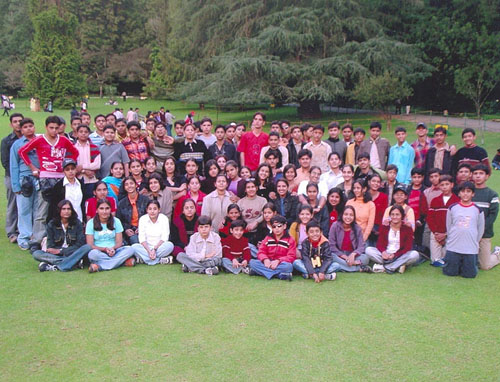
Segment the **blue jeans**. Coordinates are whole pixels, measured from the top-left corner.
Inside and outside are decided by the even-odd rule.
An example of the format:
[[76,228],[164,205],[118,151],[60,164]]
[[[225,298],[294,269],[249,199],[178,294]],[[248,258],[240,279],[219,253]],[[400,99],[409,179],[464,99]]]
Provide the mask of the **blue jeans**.
[[[340,270],[340,271],[347,272],[359,272],[360,270],[360,265],[350,266],[348,265],[346,261],[335,254],[333,254],[334,260],[335,262],[339,264]],[[364,254],[360,254],[362,255],[356,257],[356,260],[359,260],[361,263],[361,265],[368,265],[369,261],[369,257]]]
[[[293,262],[293,268],[299,272],[303,275],[308,275],[308,273],[304,264],[302,260],[298,259]],[[335,272],[340,269],[340,265],[336,262],[332,262],[332,263],[327,269],[326,274],[330,274]],[[319,273],[319,268],[314,268],[315,273]]]
[[475,254],[462,254],[447,250],[444,260],[446,264],[443,268],[443,274],[450,276],[457,276],[459,275],[465,278],[475,278],[478,272],[477,261],[478,263],[478,256]]
[[94,249],[89,252],[88,257],[91,263],[95,263],[99,266],[100,270],[111,270],[117,268],[123,264],[126,260],[134,255],[134,249],[129,246],[124,246],[117,249],[114,256],[110,257],[107,253]]
[[249,250],[250,248],[252,258],[256,259],[257,257],[258,250],[257,246],[253,245],[255,244],[249,243]]
[[[45,234],[45,224],[46,214],[44,214],[45,210],[43,210],[45,202],[42,197],[40,191],[34,190],[30,197],[26,197],[21,194],[16,195],[19,234],[18,239],[18,244],[23,244],[28,245],[28,241],[32,241],[32,235],[35,242],[40,242]],[[39,216],[43,214],[44,216]]]
[[233,261],[227,258],[222,258],[222,266],[228,271],[234,274],[239,274],[242,270],[243,268],[241,267],[237,268],[233,267],[232,262]]
[[492,165],[493,168],[497,170],[500,170],[500,164],[493,162]]
[[255,259],[251,259],[249,264],[250,268],[258,274],[267,278],[268,279],[278,276],[282,273],[291,273],[293,270],[293,265],[288,262],[283,262],[278,265],[274,270],[266,267],[262,261]]
[[7,200],[6,215],[6,220],[5,227],[7,235],[10,239],[11,236],[17,236],[18,227],[17,226],[18,223],[17,218],[18,216],[16,204],[16,194],[12,190],[12,185],[10,176],[4,176],[4,182],[6,189]]
[[40,262],[46,262],[53,265],[56,265],[60,271],[69,271],[86,255],[90,252],[91,248],[89,245],[84,245],[76,250],[71,254],[67,256],[63,256],[51,254],[50,253],[39,250],[34,251],[32,255],[34,259]]
[[133,250],[134,249],[136,257],[140,257],[144,262],[145,264],[150,265],[154,265],[158,264],[161,258],[169,255],[172,253],[174,246],[170,241],[165,241],[156,251],[156,258],[153,260],[151,260],[148,253],[142,244],[137,243],[132,245]]
[[166,124],[166,128],[168,136],[172,136],[172,124]]

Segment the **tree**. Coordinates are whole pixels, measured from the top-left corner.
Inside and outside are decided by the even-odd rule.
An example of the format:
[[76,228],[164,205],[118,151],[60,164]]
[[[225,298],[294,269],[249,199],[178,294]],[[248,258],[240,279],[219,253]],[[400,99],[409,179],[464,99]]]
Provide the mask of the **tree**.
[[359,82],[353,92],[354,99],[355,99],[372,109],[378,110],[383,116],[387,123],[387,129],[390,130],[392,116],[390,108],[394,106],[397,99],[403,100],[412,94],[412,89],[402,80],[388,71],[385,71],[382,75],[370,76]]
[[75,16],[70,16],[65,19],[59,16],[57,9],[53,7],[33,17],[34,33],[33,49],[27,61],[24,78],[26,85],[25,92],[31,96],[40,98],[41,102],[46,102],[50,100],[56,105],[69,106],[86,92],[85,80],[80,71],[80,63],[81,59],[74,42],[77,22]]
[[364,14],[363,9],[356,0],[268,1],[247,0],[209,1],[201,3],[194,0],[187,0],[178,4],[192,28],[177,29],[173,26],[170,34],[174,56],[185,57],[195,68],[192,79],[179,85],[180,95],[194,102],[210,102],[228,104],[274,102],[279,103],[292,102],[299,103],[299,112],[306,116],[317,116],[320,112],[319,104],[333,102],[349,94],[358,82],[370,74],[379,75],[387,69],[412,83],[428,74],[429,69],[411,46],[386,37],[377,22]]
[[[455,70],[455,87],[457,91],[465,96],[473,102],[479,119],[481,116],[481,109],[491,93],[500,82],[500,54],[498,48],[500,45],[500,33],[488,34],[485,27],[478,34],[471,30],[469,34],[472,43],[462,47],[462,54],[468,58],[465,64]],[[470,24],[463,27],[470,30]]]
[[153,97],[157,97],[166,96],[167,86],[168,88],[167,82],[163,74],[164,73],[162,60],[160,54],[160,49],[156,46],[152,48],[150,56],[152,67],[148,81],[145,89],[146,93]]

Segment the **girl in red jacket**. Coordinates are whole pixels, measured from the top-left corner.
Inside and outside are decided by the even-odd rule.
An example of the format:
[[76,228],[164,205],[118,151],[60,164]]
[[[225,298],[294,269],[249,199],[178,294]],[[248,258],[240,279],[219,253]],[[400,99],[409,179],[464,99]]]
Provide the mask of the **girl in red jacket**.
[[406,266],[416,263],[419,259],[419,255],[417,251],[412,250],[413,240],[413,230],[406,225],[402,224],[405,213],[403,207],[395,205],[391,207],[389,214],[391,219],[389,226],[381,225],[380,232],[376,247],[370,247],[366,248],[366,254],[370,259],[376,263],[373,268],[373,272],[380,272],[393,273],[399,268],[399,273],[404,273]]

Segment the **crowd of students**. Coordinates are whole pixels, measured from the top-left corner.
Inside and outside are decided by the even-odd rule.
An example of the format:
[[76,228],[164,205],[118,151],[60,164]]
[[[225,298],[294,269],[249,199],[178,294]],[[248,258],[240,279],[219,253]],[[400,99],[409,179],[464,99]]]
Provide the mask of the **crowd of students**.
[[493,227],[499,208],[498,194],[486,185],[492,169],[486,151],[475,143],[475,130],[467,128],[462,131],[464,146],[458,149],[446,142],[447,130],[437,126],[430,139],[425,123],[416,125],[417,140],[410,144],[404,127],[396,127],[396,145],[381,137],[381,123],[371,122],[368,140],[364,129],[331,122],[327,128],[328,138],[324,140],[325,130],[321,125],[292,126],[288,121],[272,121],[269,134],[262,131],[267,119],[262,112],[255,113],[248,133],[243,123],[213,126],[210,118],[173,122],[174,137],[157,113],[142,124],[137,121],[126,121],[115,114],[98,115],[93,118],[95,130],[91,130],[91,116],[85,112],[72,116],[69,134],[62,118],[52,115],[45,120],[45,133],[36,135],[34,121],[17,113],[10,115],[12,132],[0,142],[8,198],[6,229],[9,239],[23,250],[30,250],[41,271],[66,271],[87,266],[90,273],[143,263],[149,265],[181,263],[183,271],[214,275],[223,271],[290,280],[294,272],[318,282],[335,279],[338,272],[370,272],[400,273],[429,259],[432,266],[441,267],[445,275],[475,277],[479,268],[488,270],[500,263],[500,247],[492,248]]

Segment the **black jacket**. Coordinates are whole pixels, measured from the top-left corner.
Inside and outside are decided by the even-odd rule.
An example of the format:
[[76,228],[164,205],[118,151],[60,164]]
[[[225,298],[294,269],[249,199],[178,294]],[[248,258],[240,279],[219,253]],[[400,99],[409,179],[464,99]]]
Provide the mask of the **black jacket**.
[[317,248],[313,248],[308,238],[302,242],[302,246],[301,250],[302,260],[307,271],[311,275],[315,272],[315,268],[310,260],[318,255],[321,260],[321,265],[318,270],[318,273],[326,273],[326,272],[333,261],[333,258],[328,240],[322,236],[319,246]]
[[[65,188],[63,184],[65,178],[60,178],[48,194],[49,202],[49,206],[48,215],[46,221],[49,222],[53,218],[57,216],[57,206],[60,201],[66,199],[65,194]],[[84,187],[84,183],[83,178],[82,180],[78,180],[80,184],[82,191],[82,201],[80,206],[82,211],[82,219],[85,219],[85,208]]]
[[[424,184],[428,187],[430,187],[429,174],[430,169],[434,167],[434,163],[437,150],[436,147],[431,147],[428,151],[426,155],[424,170],[425,168],[425,175]],[[451,176],[452,166],[452,157],[449,150],[444,151],[442,175],[446,174]]]
[[[298,196],[292,195],[288,192],[284,199],[279,197],[279,195],[276,199],[272,200],[277,209],[278,213],[286,218],[288,227],[290,227],[292,223],[297,220],[297,211],[299,203]],[[281,205],[281,200],[283,199],[284,214],[282,214]]]
[[[68,256],[84,245],[86,244],[83,225],[77,218],[75,223],[71,223],[69,224],[65,234],[61,225],[56,225],[54,219],[48,223],[46,230],[47,232],[47,248],[61,249],[61,256]],[[68,247],[62,248],[65,236]]]
[[[132,228],[131,222],[132,216],[132,206],[130,202],[128,197],[125,197],[119,201],[117,206],[116,217],[121,221],[124,231]],[[148,203],[150,199],[146,196],[138,193],[138,198],[136,203],[138,212],[139,218],[146,214],[146,208]]]
[[[299,166],[298,157],[298,153],[295,148],[295,146],[292,139],[290,141],[286,147],[288,151],[289,155],[289,163],[292,164],[294,164],[297,168],[301,167]],[[305,143],[306,142],[302,142],[301,147],[302,148],[304,147]]]

